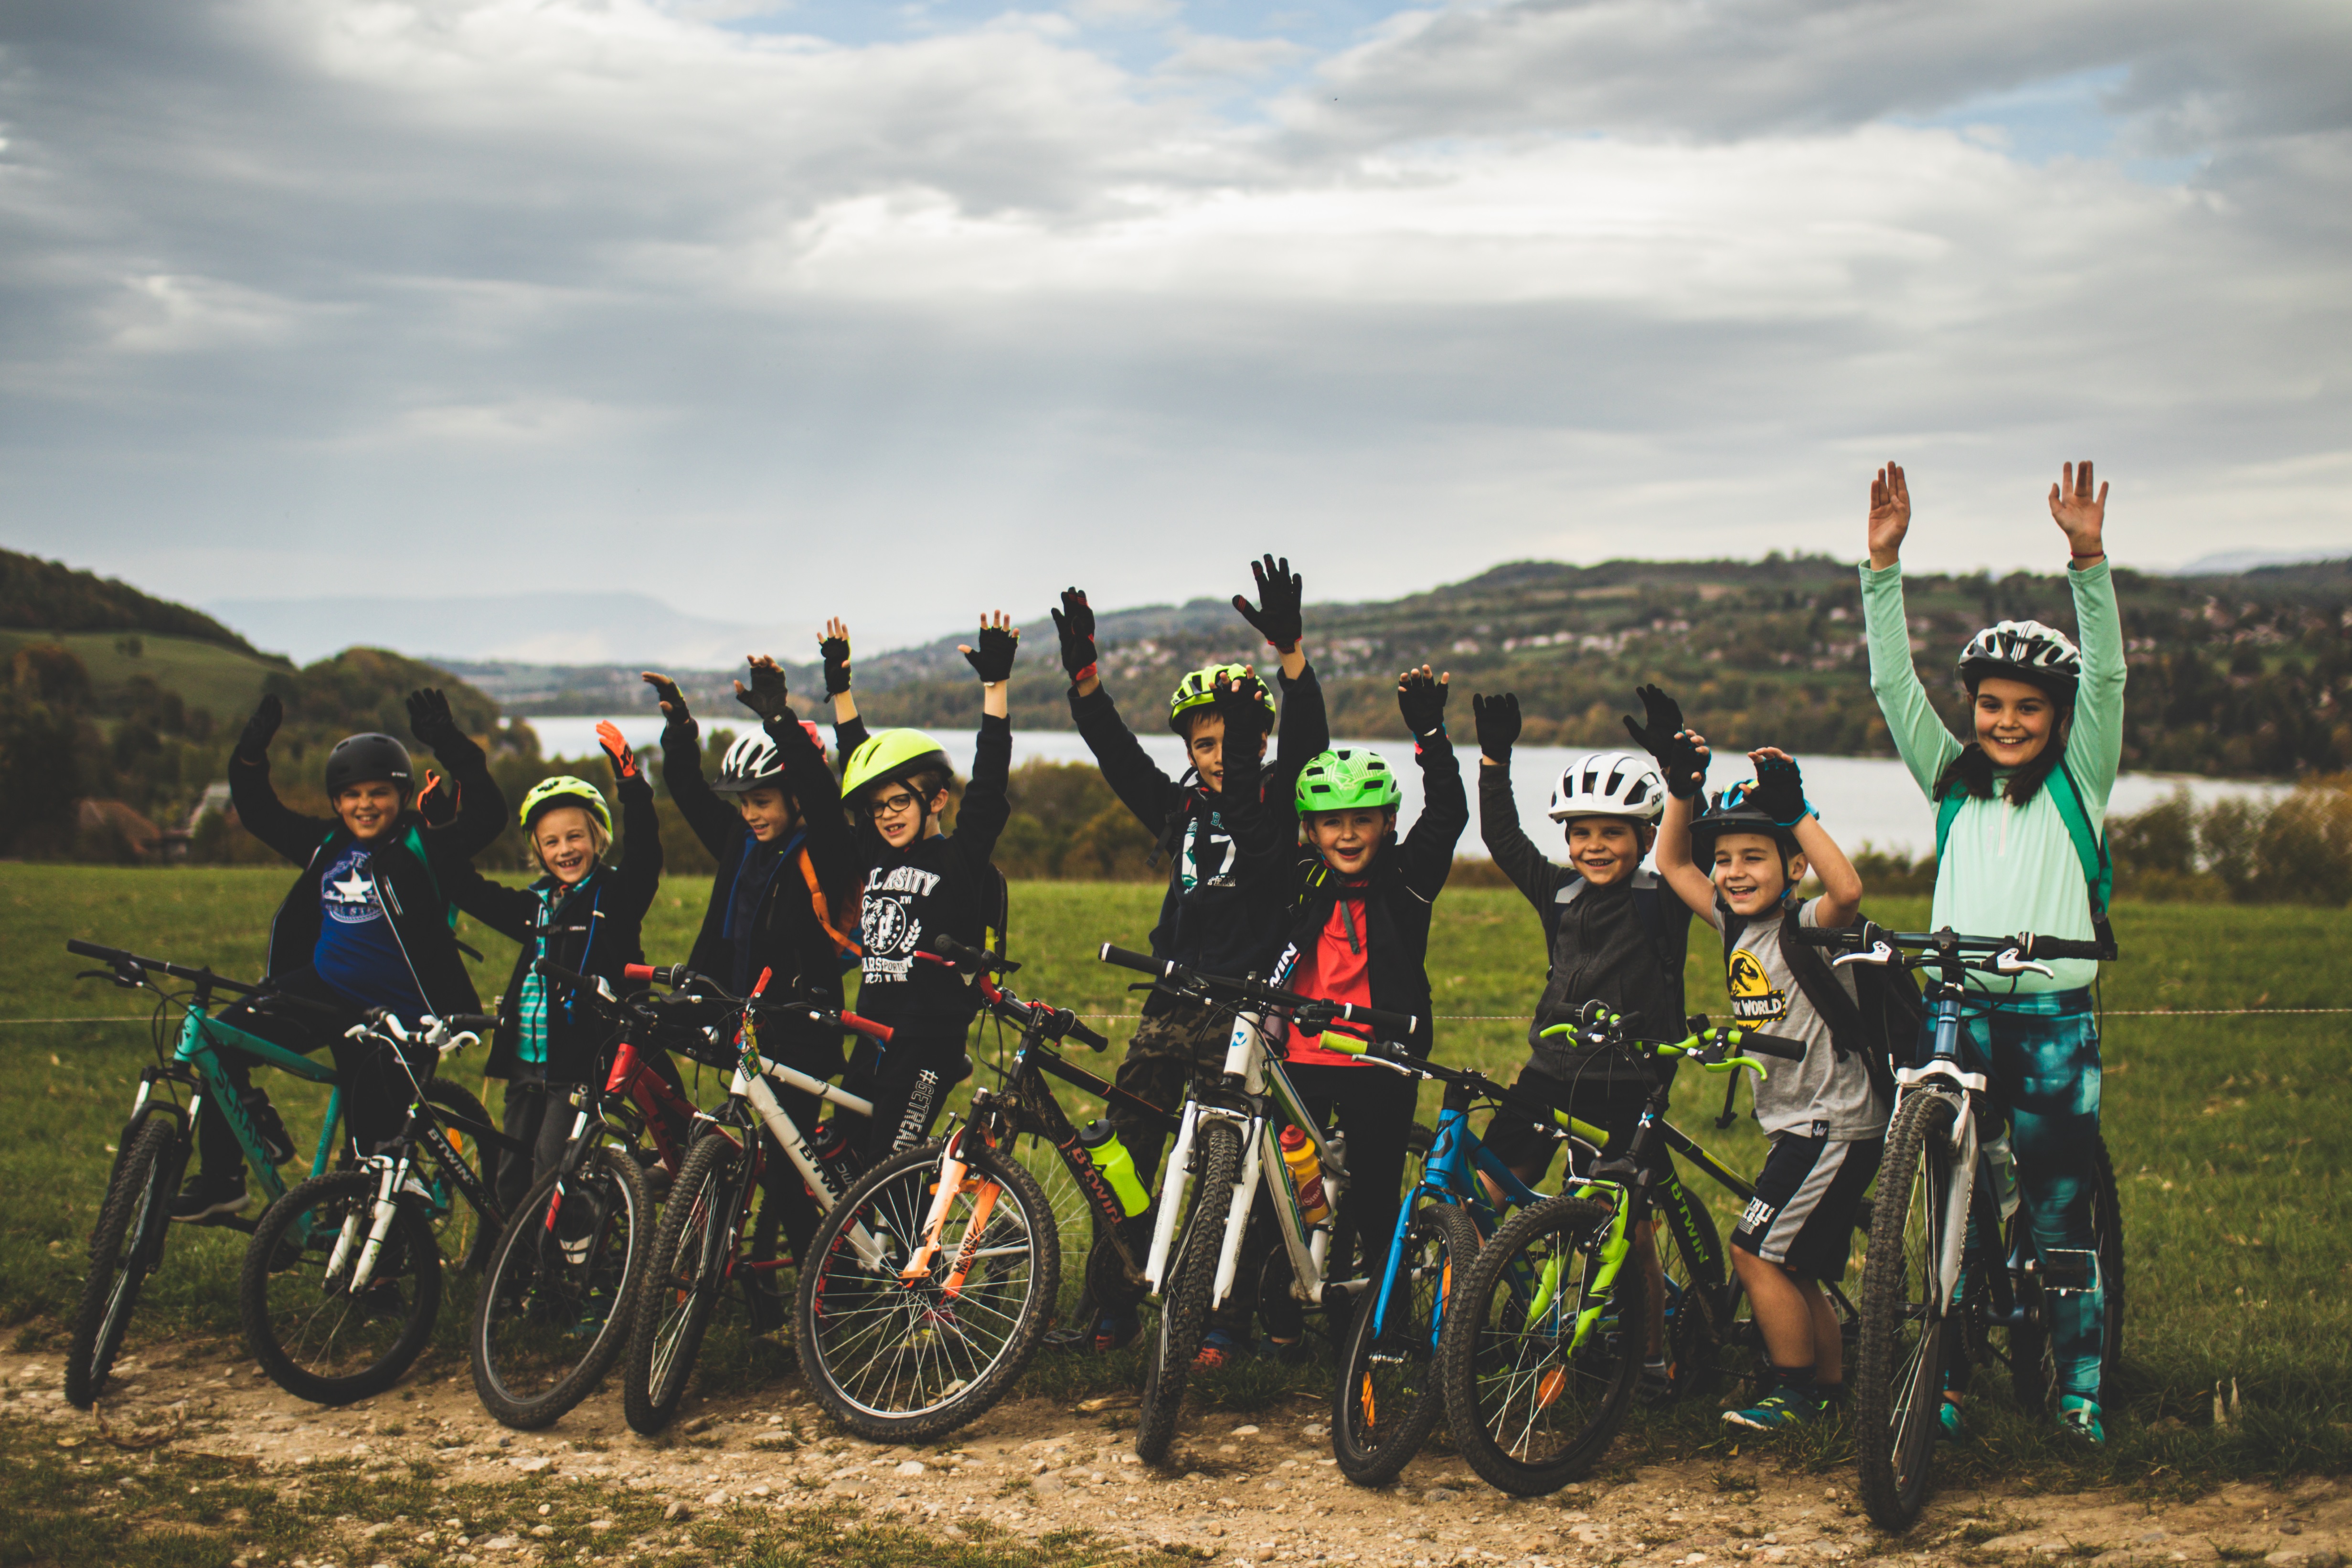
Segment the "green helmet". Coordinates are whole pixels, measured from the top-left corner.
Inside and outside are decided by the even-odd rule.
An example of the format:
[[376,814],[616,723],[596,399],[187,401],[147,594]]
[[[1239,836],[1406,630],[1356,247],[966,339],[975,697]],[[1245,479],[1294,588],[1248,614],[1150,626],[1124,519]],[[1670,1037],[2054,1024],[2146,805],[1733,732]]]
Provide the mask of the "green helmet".
[[600,790],[583,779],[571,775],[552,775],[533,785],[524,796],[518,818],[527,832],[545,812],[563,805],[578,806],[591,813],[608,836],[613,830],[612,814]]
[[877,731],[853,752],[843,767],[842,794],[846,799],[876,783],[900,779],[932,767],[951,777],[953,770],[950,759],[937,741],[919,730],[892,729]]
[[1296,788],[1296,808],[1302,816],[1311,813],[1360,809],[1396,809],[1402,797],[1394,772],[1377,752],[1351,748],[1328,751],[1309,760],[1300,771]]
[[1245,664],[1222,664],[1194,670],[1184,677],[1171,700],[1170,722],[1171,730],[1181,737],[1188,736],[1187,713],[1213,705],[1217,682],[1221,677],[1237,685],[1245,678],[1255,685],[1259,700],[1271,721],[1276,714],[1275,700],[1253,667]]

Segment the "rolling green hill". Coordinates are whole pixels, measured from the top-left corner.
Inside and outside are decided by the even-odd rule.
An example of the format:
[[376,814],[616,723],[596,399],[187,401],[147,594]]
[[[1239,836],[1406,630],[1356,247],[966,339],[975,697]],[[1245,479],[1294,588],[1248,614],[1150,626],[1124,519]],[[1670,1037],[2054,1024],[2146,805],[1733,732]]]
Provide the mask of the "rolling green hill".
[[123,583],[21,552],[0,550],[0,627],[20,627],[49,632],[133,632],[160,634],[255,653],[246,640],[214,618],[186,605],[153,597]]
[[126,686],[137,677],[145,676],[165,689],[177,691],[189,710],[206,710],[218,721],[239,721],[254,708],[268,675],[292,673],[291,661],[241,647],[145,631],[127,633],[0,629],[0,664],[28,642],[60,644],[76,655],[89,676],[95,705],[102,711],[118,705]]

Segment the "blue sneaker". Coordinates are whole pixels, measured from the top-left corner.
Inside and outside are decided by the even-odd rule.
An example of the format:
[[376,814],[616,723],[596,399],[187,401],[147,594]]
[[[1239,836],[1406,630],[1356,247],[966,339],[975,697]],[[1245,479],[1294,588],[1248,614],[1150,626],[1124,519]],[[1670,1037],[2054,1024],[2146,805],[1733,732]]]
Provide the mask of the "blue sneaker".
[[1727,1424],[1760,1431],[1769,1431],[1806,1425],[1817,1419],[1821,1413],[1818,1403],[1785,1389],[1775,1389],[1748,1409],[1724,1412],[1723,1419]]
[[2061,1398],[2060,1420],[2061,1427],[2074,1433],[2095,1446],[2103,1446],[2105,1441],[2100,1408],[2095,1401],[2081,1395],[2066,1394]]
[[1967,1433],[1959,1405],[1948,1399],[1942,1402],[1938,1412],[1939,1430],[1939,1440],[1958,1443],[1966,1440]]

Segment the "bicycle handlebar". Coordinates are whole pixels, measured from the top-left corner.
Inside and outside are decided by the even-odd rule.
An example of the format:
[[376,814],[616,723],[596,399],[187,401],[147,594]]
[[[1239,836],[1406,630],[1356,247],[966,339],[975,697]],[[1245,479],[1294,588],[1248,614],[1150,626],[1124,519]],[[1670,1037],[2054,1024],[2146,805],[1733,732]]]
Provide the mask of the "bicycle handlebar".
[[588,992],[609,1003],[617,1003],[619,999],[608,982],[602,977],[593,977],[558,964],[548,959],[542,958],[534,961],[532,967],[534,973],[545,979],[552,980],[572,989]]
[[1736,1050],[1789,1060],[1801,1060],[1807,1053],[1804,1043],[1734,1027],[1727,1032],[1727,1040]]
[[1408,1038],[1418,1030],[1419,1017],[1357,1004],[1337,1003],[1288,992],[1253,979],[1237,979],[1209,974],[1170,961],[1161,961],[1107,943],[1098,950],[1101,961],[1155,975],[1160,979],[1228,993],[1247,1001],[1298,1016],[1302,1020],[1322,1026],[1330,1022],[1345,1022],[1389,1038]]
[[2012,951],[2025,960],[2081,958],[2097,960],[2104,956],[2101,942],[2023,932],[2003,937],[1964,936],[1948,928],[1933,932],[1895,932],[1866,925],[1837,928],[1801,928],[1798,938],[1806,945],[1866,954],[1876,942],[1893,950],[1913,950],[1918,956],[1902,960],[1906,967],[1925,967],[1938,962],[1934,955],[1943,953],[1957,959],[1969,955],[1986,957]]
[[251,997],[340,1022],[350,1015],[328,1005],[275,987],[267,980],[258,984],[248,984],[218,974],[208,968],[194,968],[71,938],[64,944],[68,952],[105,963],[116,971],[119,982],[122,969],[134,968],[191,982],[205,987]]

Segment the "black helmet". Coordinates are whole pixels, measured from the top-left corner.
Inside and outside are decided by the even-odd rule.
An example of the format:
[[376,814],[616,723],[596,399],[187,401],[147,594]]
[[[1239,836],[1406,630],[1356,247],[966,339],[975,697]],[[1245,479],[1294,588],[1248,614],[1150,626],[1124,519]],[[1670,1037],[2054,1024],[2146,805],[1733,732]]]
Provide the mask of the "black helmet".
[[1696,858],[1703,867],[1711,862],[1716,839],[1726,833],[1762,834],[1774,839],[1785,859],[1801,852],[1792,828],[1780,825],[1765,811],[1748,803],[1748,795],[1754,787],[1752,782],[1734,785],[1717,793],[1706,810],[1692,818],[1689,828]]
[[348,736],[333,748],[325,764],[325,788],[331,801],[343,789],[366,782],[389,780],[407,795],[414,784],[410,754],[401,742],[388,734],[370,732]]

